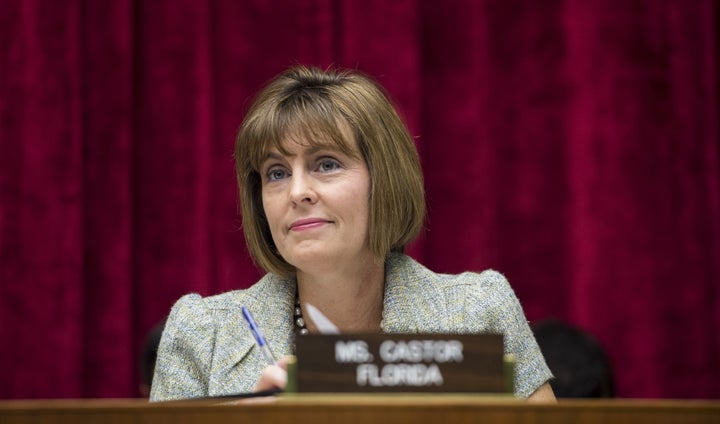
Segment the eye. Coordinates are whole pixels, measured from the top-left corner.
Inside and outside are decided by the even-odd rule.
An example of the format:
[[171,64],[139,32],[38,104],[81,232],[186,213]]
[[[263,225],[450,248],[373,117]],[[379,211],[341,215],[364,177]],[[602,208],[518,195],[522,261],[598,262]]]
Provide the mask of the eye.
[[267,171],[266,176],[267,181],[271,182],[273,181],[277,181],[287,177],[287,173],[288,174],[286,170],[280,167],[272,167]]
[[323,158],[318,161],[317,170],[320,172],[331,172],[341,168],[340,164],[337,160],[330,158]]

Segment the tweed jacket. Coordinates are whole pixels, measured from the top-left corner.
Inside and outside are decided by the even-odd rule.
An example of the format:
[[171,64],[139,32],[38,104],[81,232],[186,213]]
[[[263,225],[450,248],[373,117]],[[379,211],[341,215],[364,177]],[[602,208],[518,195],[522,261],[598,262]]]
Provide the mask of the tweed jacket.
[[[241,312],[242,305],[251,310],[269,345],[277,357],[291,354],[294,335],[293,312],[296,284],[294,278],[284,279],[268,273],[250,288],[203,298],[196,294],[189,294],[178,300],[170,312],[159,348],[150,399],[156,401],[226,395],[251,391],[267,363],[257,347]],[[526,320],[519,302],[506,279],[496,271],[485,271],[479,274],[467,272],[459,275],[435,274],[406,255],[392,254],[386,264],[386,281],[381,329],[387,333],[468,333],[489,332],[505,334],[505,352],[514,354],[517,360],[515,388],[516,396],[527,397],[552,377]]]

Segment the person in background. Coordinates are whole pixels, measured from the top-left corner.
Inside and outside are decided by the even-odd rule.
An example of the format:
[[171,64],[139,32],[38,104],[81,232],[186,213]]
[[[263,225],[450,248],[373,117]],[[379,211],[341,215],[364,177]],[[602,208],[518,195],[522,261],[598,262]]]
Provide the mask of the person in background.
[[142,349],[139,364],[140,378],[139,391],[142,396],[147,398],[150,394],[150,390],[152,383],[157,355],[157,351],[165,324],[165,318],[159,322],[148,332]]
[[589,333],[555,319],[547,319],[531,325],[533,332],[547,362],[555,377],[550,383],[555,394],[558,398],[611,398],[615,396],[614,380],[612,368],[603,348],[595,338]]
[[151,397],[153,401],[191,398],[284,388],[287,382],[284,359],[270,366],[253,341],[241,312],[242,305],[252,311],[259,326],[264,329],[267,342],[277,356],[293,354],[293,338],[318,331],[316,324],[305,315],[308,303],[320,309],[343,333],[364,332],[407,333],[502,333],[505,338],[505,351],[516,357],[515,395],[535,401],[555,401],[548,379],[552,377],[530,329],[519,302],[506,279],[496,271],[450,275],[434,273],[402,252],[424,226],[425,204],[422,170],[413,139],[381,86],[360,72],[295,66],[273,79],[256,97],[244,119],[236,141],[235,156],[244,234],[251,256],[268,273],[250,288],[208,297],[190,294],[179,299],[171,310],[159,348]]

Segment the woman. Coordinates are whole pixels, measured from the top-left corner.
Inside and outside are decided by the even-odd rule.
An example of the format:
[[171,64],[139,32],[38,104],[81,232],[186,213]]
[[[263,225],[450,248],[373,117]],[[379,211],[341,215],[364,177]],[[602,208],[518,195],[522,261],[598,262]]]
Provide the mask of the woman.
[[257,97],[248,112],[237,137],[235,155],[245,237],[253,258],[268,273],[251,288],[205,298],[193,294],[182,297],[171,310],[159,349],[151,400],[160,400],[219,395],[285,387],[284,361],[270,367],[256,347],[239,310],[244,305],[252,312],[276,355],[291,355],[295,334],[317,331],[315,324],[302,316],[308,303],[318,307],[342,332],[416,333],[421,332],[499,332],[505,334],[505,350],[517,357],[516,395],[534,400],[555,400],[547,381],[551,375],[528,326],[518,301],[504,277],[493,271],[455,275],[437,275],[401,253],[421,229],[425,213],[423,182],[418,156],[412,138],[382,89],[370,79],[360,73],[293,67],[272,81]]

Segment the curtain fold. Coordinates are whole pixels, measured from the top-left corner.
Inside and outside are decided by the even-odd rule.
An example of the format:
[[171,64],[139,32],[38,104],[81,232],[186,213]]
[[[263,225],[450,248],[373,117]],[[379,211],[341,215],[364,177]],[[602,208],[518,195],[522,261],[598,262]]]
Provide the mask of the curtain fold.
[[[2,210],[0,214],[2,263],[2,314],[0,319],[4,344],[2,355],[3,395],[41,396],[61,387],[69,393],[80,393],[83,385],[83,347],[82,306],[85,301],[82,284],[84,227],[83,196],[82,98],[78,95],[81,86],[79,3],[49,4],[31,1],[16,4],[3,13],[2,48],[3,87],[0,95],[2,118]],[[28,385],[28,372],[40,365],[45,371],[51,362],[55,364],[50,372],[34,376],[34,384]]]
[[81,74],[82,87],[75,95],[82,100],[82,114],[78,122],[82,127],[83,235],[76,242],[83,247],[83,268],[79,271],[74,284],[83,290],[82,318],[80,322],[84,336],[82,347],[83,370],[81,392],[83,396],[110,397],[119,393],[134,393],[135,388],[130,377],[136,373],[132,361],[139,346],[133,338],[134,332],[139,330],[138,317],[144,311],[136,309],[134,279],[135,252],[133,183],[134,169],[134,122],[133,109],[135,105],[134,80],[133,7],[132,1],[117,1],[110,4],[99,2],[83,2],[79,16],[85,17],[80,24]]
[[190,291],[210,295],[251,285],[261,274],[248,255],[242,235],[232,154],[235,134],[252,95],[273,76],[294,63],[355,68],[372,75],[385,86],[414,134],[425,173],[428,207],[426,229],[408,252],[438,273],[493,268],[507,275],[530,320],[555,316],[593,333],[606,348],[614,368],[620,397],[720,398],[720,153],[718,149],[718,5],[711,0],[551,1],[510,0],[396,1],[183,1],[0,0],[0,338],[5,341],[0,353],[0,398],[124,397],[137,395],[139,353],[148,329],[165,316],[176,299]]

